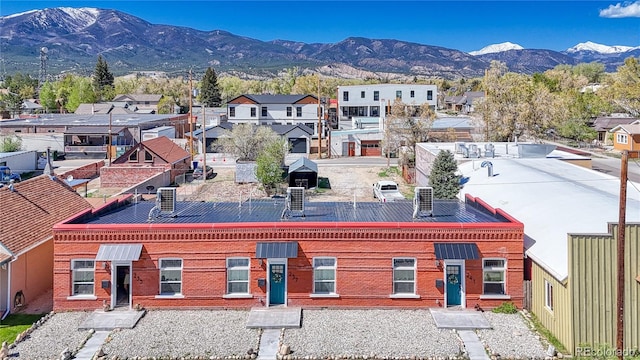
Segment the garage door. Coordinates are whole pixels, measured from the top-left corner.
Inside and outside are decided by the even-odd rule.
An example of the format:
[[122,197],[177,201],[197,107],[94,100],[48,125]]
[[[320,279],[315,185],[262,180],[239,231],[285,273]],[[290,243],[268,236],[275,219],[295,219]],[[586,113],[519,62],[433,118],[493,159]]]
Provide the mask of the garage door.
[[381,152],[380,141],[378,140],[375,140],[371,141],[362,141],[361,144],[361,156],[382,156]]
[[307,151],[307,146],[306,139],[302,138],[300,139],[290,139],[291,147],[291,153],[306,153]]

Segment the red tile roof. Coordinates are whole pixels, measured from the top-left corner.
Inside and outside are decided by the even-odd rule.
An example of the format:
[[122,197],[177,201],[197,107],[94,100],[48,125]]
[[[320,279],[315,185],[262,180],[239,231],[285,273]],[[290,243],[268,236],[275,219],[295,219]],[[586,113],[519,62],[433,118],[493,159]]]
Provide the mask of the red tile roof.
[[58,179],[52,179],[47,175],[43,175],[13,184],[13,191],[7,186],[0,188],[0,207],[2,215],[0,219],[0,244],[15,255],[19,254],[30,247],[39,243],[52,236],[52,229],[53,225],[72,216],[81,211],[91,208],[90,204],[76,192]]
[[181,147],[168,138],[164,136],[159,137],[141,142],[140,145],[144,147],[168,163],[172,164],[183,160],[190,157],[189,153]]

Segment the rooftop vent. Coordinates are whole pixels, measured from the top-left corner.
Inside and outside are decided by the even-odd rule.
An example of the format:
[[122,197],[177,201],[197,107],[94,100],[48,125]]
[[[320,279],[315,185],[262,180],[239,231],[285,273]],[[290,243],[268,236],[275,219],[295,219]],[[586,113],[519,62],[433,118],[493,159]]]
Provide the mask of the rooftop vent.
[[292,212],[297,212],[303,217],[305,217],[304,212],[304,187],[288,187],[287,192],[286,203],[285,208],[282,214],[282,219],[287,218],[291,216]]
[[416,187],[414,190],[414,198],[413,202],[414,208],[413,218],[416,218],[426,216],[433,216],[433,187]]

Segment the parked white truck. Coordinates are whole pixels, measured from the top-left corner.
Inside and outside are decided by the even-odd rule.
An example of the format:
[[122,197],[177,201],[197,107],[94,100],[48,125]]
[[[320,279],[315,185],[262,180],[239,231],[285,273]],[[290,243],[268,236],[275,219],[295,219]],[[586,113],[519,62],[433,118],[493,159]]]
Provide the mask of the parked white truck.
[[401,193],[398,186],[396,182],[390,181],[377,181],[373,186],[373,196],[381,202],[391,202],[396,201],[405,200],[405,198]]

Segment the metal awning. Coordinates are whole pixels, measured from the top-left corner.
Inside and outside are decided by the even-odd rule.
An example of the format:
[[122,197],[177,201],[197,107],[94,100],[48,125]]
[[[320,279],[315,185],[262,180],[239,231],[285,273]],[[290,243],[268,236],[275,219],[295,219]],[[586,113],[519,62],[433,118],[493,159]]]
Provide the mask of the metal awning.
[[118,244],[110,245],[102,244],[99,248],[95,261],[135,261],[139,260],[142,248],[142,244]]
[[477,245],[474,243],[436,243],[434,244],[436,259],[464,259],[468,260],[479,259],[479,253]]
[[298,255],[298,243],[295,241],[291,242],[261,242],[257,243],[256,250],[256,258],[296,258]]

